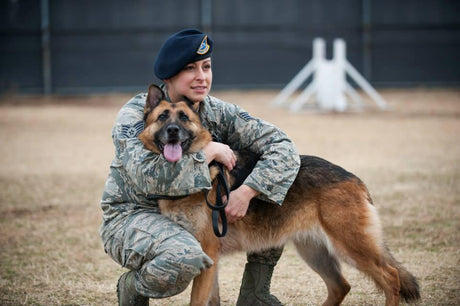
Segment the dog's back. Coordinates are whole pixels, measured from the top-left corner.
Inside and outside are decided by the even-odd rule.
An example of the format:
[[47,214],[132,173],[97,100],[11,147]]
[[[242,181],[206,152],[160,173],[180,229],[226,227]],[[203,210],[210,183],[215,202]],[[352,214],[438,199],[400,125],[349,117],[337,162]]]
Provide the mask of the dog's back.
[[[366,186],[358,177],[338,166],[318,157],[302,155],[300,171],[281,206],[258,198],[252,200],[249,210],[244,218],[229,226],[227,237],[221,239],[222,252],[231,252],[236,250],[249,251],[256,251],[282,245],[289,241],[293,241],[303,259],[325,280],[329,293],[325,305],[335,305],[341,302],[351,287],[340,272],[339,258],[351,264],[372,278],[378,287],[384,291],[387,298],[387,305],[398,305],[399,296],[409,302],[419,299],[420,295],[416,278],[396,261],[384,244],[382,231],[377,211],[373,204]],[[240,166],[230,173],[238,178],[237,182],[242,183],[254,165],[254,156],[239,159]]]

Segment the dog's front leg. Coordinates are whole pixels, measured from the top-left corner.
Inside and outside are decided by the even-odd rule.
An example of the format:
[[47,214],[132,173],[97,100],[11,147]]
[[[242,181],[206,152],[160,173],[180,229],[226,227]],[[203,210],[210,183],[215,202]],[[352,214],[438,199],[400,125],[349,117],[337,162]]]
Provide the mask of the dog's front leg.
[[212,305],[220,305],[220,296],[218,278],[218,269],[216,269],[215,276],[214,284],[213,288],[212,295],[210,298],[209,304]]
[[219,305],[219,301],[213,298],[213,292],[215,276],[217,271],[217,264],[214,259],[214,265],[210,268],[204,271],[198,276],[194,278],[192,289],[190,305],[193,306],[215,306]]
[[[199,276],[195,277],[192,288],[190,306],[217,306],[220,304],[220,300],[218,296],[218,289],[216,293],[217,272],[219,257],[219,243],[218,239],[214,237],[213,241],[202,245],[204,251],[214,262],[213,266],[208,269],[203,271]],[[215,296],[217,293],[217,297]]]

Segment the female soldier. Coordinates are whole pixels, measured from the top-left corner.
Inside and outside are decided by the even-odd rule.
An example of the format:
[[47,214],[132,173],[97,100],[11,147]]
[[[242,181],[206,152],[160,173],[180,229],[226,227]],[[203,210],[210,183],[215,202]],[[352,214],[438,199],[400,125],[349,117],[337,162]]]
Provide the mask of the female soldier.
[[[164,298],[182,292],[195,277],[213,264],[211,259],[203,252],[199,243],[191,234],[159,213],[157,199],[161,197],[186,195],[208,189],[211,184],[208,173],[208,164],[215,159],[231,170],[237,162],[233,150],[246,149],[261,155],[260,161],[241,187],[231,192],[226,211],[228,222],[233,222],[245,216],[250,200],[257,195],[280,205],[299,170],[299,157],[294,145],[281,130],[266,122],[254,118],[237,106],[229,104],[208,95],[212,82],[211,56],[213,44],[212,38],[195,29],[187,29],[171,35],[162,46],[154,64],[154,71],[157,77],[164,81],[163,87],[168,101],[174,103],[185,98],[193,102],[204,124],[216,140],[210,143],[201,152],[184,155],[174,166],[163,157],[146,150],[137,137],[144,127],[143,116],[146,94],[140,94],[131,99],[119,112],[112,132],[115,154],[102,198],[103,222],[100,231],[105,250],[115,261],[131,271],[122,274],[118,282],[118,297],[120,305],[148,305],[148,298]],[[270,294],[269,289],[273,269],[282,253],[282,248],[248,255],[237,305],[280,305],[279,299]]]

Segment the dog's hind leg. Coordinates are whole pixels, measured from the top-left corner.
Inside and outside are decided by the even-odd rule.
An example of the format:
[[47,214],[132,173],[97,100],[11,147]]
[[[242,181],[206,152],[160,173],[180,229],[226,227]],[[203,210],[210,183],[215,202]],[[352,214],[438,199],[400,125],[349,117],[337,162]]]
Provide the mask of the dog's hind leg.
[[330,241],[339,256],[362,272],[372,278],[378,288],[382,289],[386,297],[386,306],[394,306],[399,304],[400,296],[400,280],[398,270],[386,256],[386,250],[383,243],[381,226],[376,209],[364,196],[356,201],[356,197],[352,198],[347,198],[342,196],[341,200],[344,201],[348,200],[345,205],[324,205],[322,208],[322,224],[325,228]]
[[376,246],[363,235],[362,240],[362,245],[360,249],[348,248],[345,249],[346,257],[350,258],[355,264],[354,264],[357,269],[366,274],[375,282],[376,286],[384,292],[386,299],[385,306],[394,306],[399,305],[401,284],[398,270],[388,262],[385,258],[384,252]]
[[298,252],[304,261],[316,272],[317,272],[324,281],[327,287],[328,295],[326,301],[322,304],[325,306],[340,305],[350,289],[350,286],[341,273],[340,264],[336,258],[327,247],[325,241],[318,237],[313,237],[309,235],[308,236],[297,239],[294,242]]

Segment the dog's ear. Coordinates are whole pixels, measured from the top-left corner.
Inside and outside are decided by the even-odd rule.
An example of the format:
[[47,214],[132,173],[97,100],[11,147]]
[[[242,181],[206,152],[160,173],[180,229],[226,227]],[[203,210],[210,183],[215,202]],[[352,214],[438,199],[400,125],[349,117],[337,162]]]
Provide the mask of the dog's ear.
[[149,86],[148,93],[145,106],[144,113],[145,116],[151,112],[159,103],[160,101],[164,100],[165,97],[163,91],[157,86],[153,84]]

